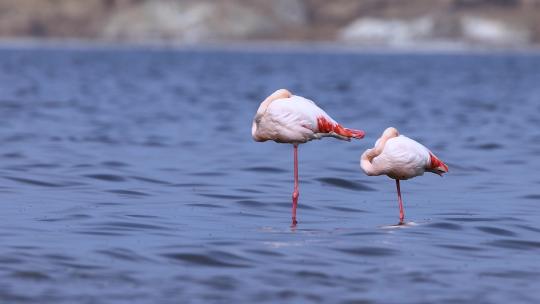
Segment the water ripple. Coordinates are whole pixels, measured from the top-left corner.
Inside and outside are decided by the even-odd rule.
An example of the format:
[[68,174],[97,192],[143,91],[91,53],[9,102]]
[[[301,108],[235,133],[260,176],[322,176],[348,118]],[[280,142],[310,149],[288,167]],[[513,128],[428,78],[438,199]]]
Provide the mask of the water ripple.
[[117,175],[109,174],[86,174],[88,175],[83,175],[86,177],[99,180],[105,181],[120,182],[125,181],[125,178],[121,176]]
[[268,204],[253,200],[240,200],[235,202],[238,203],[236,204],[247,207],[260,208],[265,206]]
[[242,169],[245,171],[248,171],[264,173],[285,173],[289,171],[282,169],[274,167],[257,166],[255,167],[250,167]]
[[475,148],[481,150],[492,150],[503,149],[504,147],[504,146],[498,143],[486,143],[475,146]]
[[484,232],[485,232],[489,234],[501,236],[516,236],[516,233],[513,232],[505,229],[493,227],[481,226],[479,226],[475,228],[477,229]]
[[439,229],[454,230],[461,230],[462,228],[461,226],[456,224],[445,222],[441,222],[437,223],[432,223],[428,224],[428,227],[431,227]]
[[154,184],[167,185],[171,185],[171,183],[164,181],[156,179],[144,177],[134,176],[130,176],[130,178],[141,181]]
[[116,161],[103,161],[105,162],[101,162],[101,165],[105,166],[103,167],[114,168],[120,168],[129,167],[129,164],[124,162]]
[[224,276],[215,276],[208,279],[198,281],[203,285],[214,290],[229,291],[235,290],[241,283],[237,281],[234,277],[228,276],[222,275]]
[[149,196],[149,194],[139,191],[129,190],[118,189],[114,190],[107,190],[107,192],[123,195],[123,196],[134,197]]
[[359,209],[346,207],[334,206],[329,206],[328,209],[336,210],[337,211],[349,213],[348,212],[360,213],[364,213],[369,212],[364,210]]
[[214,204],[204,203],[189,203],[185,205],[195,207],[212,208],[224,208],[224,206]]
[[225,199],[228,200],[238,200],[249,199],[249,197],[245,196],[235,195],[219,194],[215,194],[199,193],[198,195],[211,198]]
[[470,246],[463,245],[449,244],[441,244],[437,245],[437,246],[450,249],[453,250],[469,252],[483,251],[484,249],[480,247]]
[[523,196],[522,197],[522,198],[534,200],[540,200],[540,194],[531,194]]
[[540,276],[540,272],[527,271],[517,270],[513,270],[511,271],[496,271],[482,272],[481,271],[480,276],[487,276],[501,278],[523,279],[528,280],[537,280]]
[[504,239],[500,240],[497,240],[485,243],[488,245],[496,247],[508,249],[527,250],[531,250],[540,249],[540,242],[536,241],[517,240],[511,239]]
[[24,184],[35,186],[46,187],[67,187],[74,186],[83,185],[82,183],[74,182],[55,183],[49,182],[33,179],[26,178],[12,177],[8,177],[4,176],[4,178]]
[[186,253],[168,253],[161,255],[170,259],[182,262],[186,264],[211,267],[216,267],[239,268],[245,268],[250,266],[243,263],[238,263],[237,258],[234,262],[228,261],[228,256],[222,257],[216,257],[215,254]]
[[317,180],[324,184],[334,186],[341,188],[350,190],[363,191],[375,191],[375,189],[371,187],[362,184],[358,182],[355,182],[339,178],[331,177],[327,177],[323,178],[318,178]]
[[474,217],[455,217],[451,218],[445,218],[445,220],[460,222],[495,222],[502,221],[500,222],[512,220],[513,221],[518,221],[518,219],[514,218],[507,217],[501,218],[494,218]]
[[141,256],[130,250],[122,248],[112,248],[110,249],[102,250],[98,250],[96,251],[97,253],[117,259],[121,260],[135,262],[144,261],[148,261],[150,260],[146,258]]
[[168,230],[166,227],[153,224],[148,224],[133,222],[127,222],[116,221],[112,222],[108,222],[94,223],[92,224],[96,229],[108,231],[136,231],[151,230],[149,231],[156,230],[164,230],[162,231]]
[[383,257],[397,255],[399,252],[396,250],[388,248],[380,247],[356,247],[354,248],[346,248],[336,249],[339,251],[353,255],[356,255],[368,257]]
[[44,273],[36,271],[16,271],[11,274],[11,278],[12,277],[19,279],[34,281],[46,281],[51,280],[51,277]]

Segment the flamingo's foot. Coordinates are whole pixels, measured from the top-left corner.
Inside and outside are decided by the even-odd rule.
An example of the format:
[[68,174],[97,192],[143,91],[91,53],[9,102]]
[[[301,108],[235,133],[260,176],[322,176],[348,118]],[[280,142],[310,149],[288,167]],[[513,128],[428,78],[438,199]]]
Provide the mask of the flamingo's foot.
[[291,227],[296,227],[296,226],[298,223],[295,216],[294,218],[293,216],[292,221]]

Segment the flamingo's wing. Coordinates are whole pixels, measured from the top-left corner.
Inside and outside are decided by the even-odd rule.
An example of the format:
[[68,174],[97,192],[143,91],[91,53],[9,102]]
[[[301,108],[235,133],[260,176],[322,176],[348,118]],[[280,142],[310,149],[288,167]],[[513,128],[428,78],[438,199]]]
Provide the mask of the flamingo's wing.
[[278,142],[301,143],[328,136],[346,140],[350,140],[351,137],[362,138],[364,132],[347,129],[342,127],[323,110],[316,105],[313,101],[300,96],[293,95],[289,98],[283,98],[275,100],[269,105],[259,124],[265,131],[265,138],[271,139]]
[[426,147],[419,143],[403,135],[399,135],[401,136],[396,137],[389,141],[389,145],[385,146],[384,152],[389,154],[396,158],[408,163],[414,164],[418,166],[424,166],[428,162],[429,156],[429,151]]
[[270,128],[276,141],[281,142],[303,143],[315,138],[315,131],[316,126],[310,114],[306,109],[305,105],[297,103],[289,98],[284,99],[279,99],[274,101],[265,113],[264,124]]
[[350,138],[355,138],[359,139],[363,138],[365,133],[363,131],[345,128],[337,122],[329,115],[312,101],[308,99],[298,96],[293,96],[289,100],[293,101],[310,119],[313,127],[312,130],[321,137],[329,136],[344,140],[350,140]]
[[429,161],[429,150],[419,143],[405,136],[402,135],[389,139],[385,145],[382,153],[372,161],[379,167],[385,168],[386,174],[399,179],[406,179],[421,175],[425,172],[426,165]]

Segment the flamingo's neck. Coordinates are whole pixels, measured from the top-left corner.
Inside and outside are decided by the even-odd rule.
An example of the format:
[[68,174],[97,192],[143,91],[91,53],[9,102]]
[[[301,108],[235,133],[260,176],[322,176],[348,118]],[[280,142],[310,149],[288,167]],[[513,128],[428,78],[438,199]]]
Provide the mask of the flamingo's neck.
[[385,129],[383,134],[378,140],[374,148],[366,150],[361,157],[361,166],[367,175],[378,175],[383,174],[382,169],[377,167],[373,165],[373,159],[378,156],[382,153],[387,141],[391,138],[399,136],[398,130],[392,127]]
[[258,126],[262,118],[266,112],[268,108],[272,102],[278,99],[286,98],[290,98],[292,95],[288,90],[284,89],[279,89],[265,99],[260,105],[253,120],[252,127],[252,136],[255,141],[265,141],[270,139],[260,135],[258,131]]
[[257,115],[263,115],[272,102],[278,99],[289,98],[293,95],[287,90],[285,89],[279,89],[269,96],[262,102],[257,111]]
[[372,161],[373,157],[371,156],[372,152],[373,149],[368,149],[362,154],[360,162],[360,165],[363,170],[368,176],[379,175],[378,170],[373,165],[371,161]]

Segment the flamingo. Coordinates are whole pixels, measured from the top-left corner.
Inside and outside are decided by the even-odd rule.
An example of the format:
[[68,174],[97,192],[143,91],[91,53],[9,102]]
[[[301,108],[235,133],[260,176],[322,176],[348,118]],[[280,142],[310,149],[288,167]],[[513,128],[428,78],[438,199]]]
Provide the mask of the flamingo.
[[297,225],[296,212],[299,195],[298,174],[298,145],[316,139],[320,139],[324,137],[333,137],[338,139],[350,141],[352,138],[361,139],[365,135],[364,131],[344,128],[328,115],[325,111],[320,108],[312,101],[300,96],[292,95],[287,89],[279,89],[264,100],[260,105],[253,120],[252,129],[252,136],[255,141],[260,142],[272,140],[278,143],[287,143],[293,145],[294,157],[294,190],[292,196],[292,226]]
[[400,180],[405,180],[422,175],[427,171],[437,174],[441,176],[448,171],[448,166],[433,154],[431,151],[421,144],[403,135],[400,135],[396,128],[391,127],[386,129],[382,135],[376,142],[374,148],[366,150],[361,156],[360,165],[363,171],[369,176],[387,175],[389,177],[396,180],[396,183],[400,213],[400,221],[398,225],[404,225],[404,215],[403,204],[400,189]]

